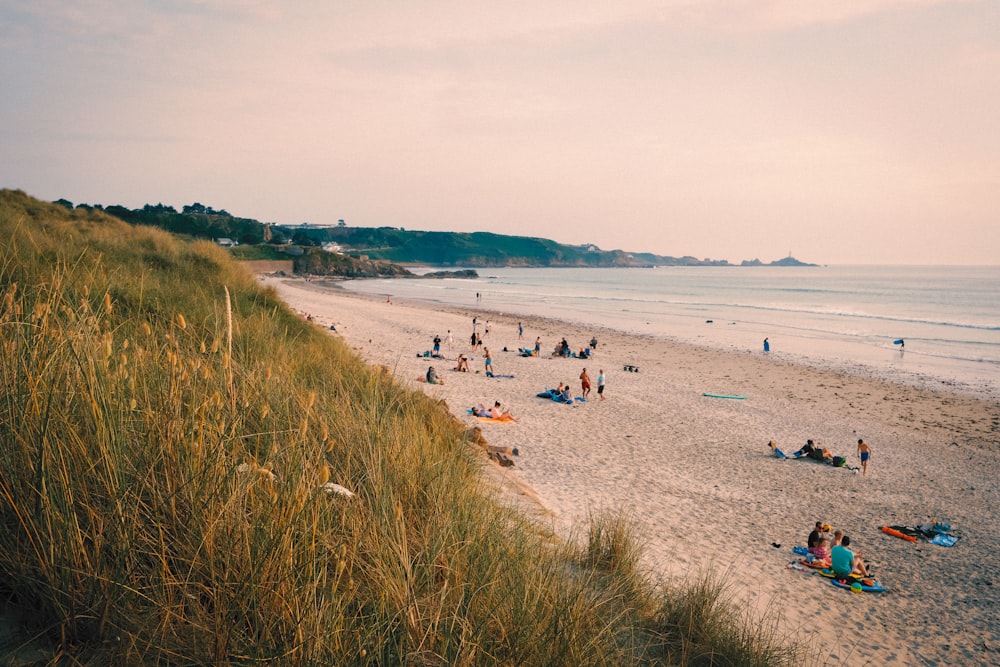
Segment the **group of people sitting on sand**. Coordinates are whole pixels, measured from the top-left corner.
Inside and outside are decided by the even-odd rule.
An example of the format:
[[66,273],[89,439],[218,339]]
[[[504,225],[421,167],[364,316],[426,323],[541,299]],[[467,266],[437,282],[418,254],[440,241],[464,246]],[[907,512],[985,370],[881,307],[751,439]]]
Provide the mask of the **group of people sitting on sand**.
[[837,576],[848,576],[852,574],[858,574],[862,576],[869,576],[869,570],[861,557],[860,552],[856,553],[850,548],[851,542],[849,536],[843,534],[842,530],[837,530],[830,534],[831,526],[818,520],[808,537],[807,548],[809,553],[817,560],[827,563]]
[[[591,348],[581,347],[578,353],[573,353],[569,344],[565,337],[556,345],[550,357],[567,357],[583,358],[585,359],[590,357],[591,353]],[[596,349],[596,338],[592,340],[592,347]]]
[[823,462],[833,462],[834,455],[826,448],[815,444],[812,439],[808,439],[805,445],[795,452],[792,456],[797,457],[805,456],[812,459]]

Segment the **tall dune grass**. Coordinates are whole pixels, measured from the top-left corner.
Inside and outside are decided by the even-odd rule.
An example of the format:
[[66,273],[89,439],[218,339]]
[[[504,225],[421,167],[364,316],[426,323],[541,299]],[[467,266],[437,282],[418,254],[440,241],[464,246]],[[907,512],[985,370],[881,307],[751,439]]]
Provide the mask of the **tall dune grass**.
[[[552,544],[522,517],[485,497],[479,476],[482,458],[446,410],[371,369],[335,339],[297,317],[215,246],[206,242],[182,243],[152,228],[133,228],[99,213],[47,205],[14,190],[0,193],[0,433],[0,588],[10,609],[31,612],[23,632],[44,637],[54,659],[86,664],[517,665],[686,664],[678,656],[714,654],[712,634],[699,627],[678,630],[683,613],[639,574],[637,546],[627,527],[610,519],[595,520],[589,545]],[[743,641],[725,664],[742,664],[738,656],[767,656],[745,664],[793,664],[772,646]],[[729,629],[722,613],[704,620]],[[337,493],[330,484],[347,488],[354,496]]]

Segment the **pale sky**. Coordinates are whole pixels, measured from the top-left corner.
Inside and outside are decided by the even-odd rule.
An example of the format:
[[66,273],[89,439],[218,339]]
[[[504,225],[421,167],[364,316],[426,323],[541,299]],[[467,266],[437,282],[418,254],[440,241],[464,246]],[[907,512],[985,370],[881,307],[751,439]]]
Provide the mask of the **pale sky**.
[[41,199],[128,206],[200,203],[261,221],[403,227],[411,230],[489,231],[678,256],[772,261],[791,253],[802,260],[826,264],[1000,264],[1000,0],[695,0],[390,2],[383,0],[0,0],[0,187],[20,189]]

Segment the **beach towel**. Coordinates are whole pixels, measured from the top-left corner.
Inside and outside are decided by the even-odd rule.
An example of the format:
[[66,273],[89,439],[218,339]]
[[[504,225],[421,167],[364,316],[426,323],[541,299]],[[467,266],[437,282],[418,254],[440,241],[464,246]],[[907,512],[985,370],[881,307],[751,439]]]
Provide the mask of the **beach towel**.
[[[573,404],[574,400],[573,400],[567,401],[562,397],[560,393],[555,390],[549,389],[537,394],[537,397],[546,398],[559,403],[569,404]],[[578,397],[575,400],[582,402],[586,399]]]
[[491,417],[475,416],[476,420],[487,422],[508,423],[513,422],[517,422],[517,419],[512,416],[513,415],[505,414],[499,417]]
[[946,547],[951,547],[958,541],[959,537],[949,534],[939,533],[929,540],[933,544]]
[[894,528],[889,526],[882,526],[881,530],[885,533],[901,539],[903,539],[912,542],[916,542],[917,538]]

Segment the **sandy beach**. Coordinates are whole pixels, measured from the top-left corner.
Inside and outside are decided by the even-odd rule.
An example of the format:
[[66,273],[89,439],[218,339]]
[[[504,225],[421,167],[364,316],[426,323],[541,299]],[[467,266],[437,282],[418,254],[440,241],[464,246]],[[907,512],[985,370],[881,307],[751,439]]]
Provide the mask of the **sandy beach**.
[[[780,631],[809,644],[823,665],[1000,664],[1000,540],[993,525],[1000,510],[997,473],[1000,456],[1000,401],[958,393],[943,393],[858,373],[848,374],[794,364],[778,355],[716,350],[542,319],[513,317],[486,310],[433,308],[424,304],[367,298],[299,278],[261,276],[290,306],[346,342],[370,363],[387,366],[400,383],[444,401],[459,420],[479,427],[490,444],[518,448],[513,468],[494,468],[541,508],[540,515],[564,536],[594,511],[620,510],[632,517],[645,541],[646,566],[657,576],[672,580],[693,577],[708,569],[728,573],[738,602],[759,613],[779,614]],[[788,568],[817,519],[848,533],[890,592],[854,594],[809,571]],[[856,441],[862,437],[874,450],[867,474],[806,460],[778,460],[767,446],[772,439],[787,453],[797,450],[809,437],[857,467]],[[933,521],[950,523],[959,540],[952,548],[906,541],[881,533],[881,525],[914,526]],[[571,406],[536,397],[537,392],[567,381],[578,396],[584,366],[595,384],[589,401]],[[467,415],[468,407],[498,400],[518,417],[517,423],[487,423]],[[486,378],[482,353],[471,349],[472,317],[491,328],[483,343],[492,351],[495,374],[508,377]],[[554,347],[564,336],[576,351],[596,336],[599,344],[591,359],[549,358]],[[432,363],[446,383],[432,386],[418,381]],[[532,347],[537,336],[543,341],[541,357],[520,357],[518,347]],[[422,357],[439,334],[445,360]],[[470,355],[471,373],[453,371],[459,352]],[[596,381],[601,368],[607,377],[606,400],[597,400]],[[705,393],[746,396],[743,400],[706,397]],[[518,319],[524,324],[524,339],[518,339]]]

